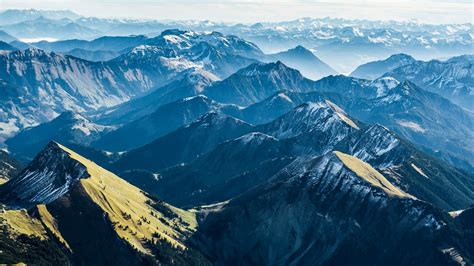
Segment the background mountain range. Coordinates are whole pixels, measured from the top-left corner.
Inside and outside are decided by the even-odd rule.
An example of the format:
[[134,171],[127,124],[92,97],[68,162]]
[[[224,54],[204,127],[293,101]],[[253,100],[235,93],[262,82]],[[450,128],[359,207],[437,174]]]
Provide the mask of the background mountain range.
[[227,23],[208,21],[160,21],[121,19],[105,19],[90,17],[82,17],[69,11],[13,10],[8,10],[0,13],[0,29],[18,38],[51,38],[63,40],[70,39],[92,39],[106,35],[112,36],[147,35],[152,37],[160,34],[164,30],[172,28],[187,29],[197,31],[216,31],[239,36],[255,43],[268,53],[272,53],[293,48],[299,45],[312,49],[325,61],[331,65],[339,72],[348,73],[361,64],[374,60],[383,58],[399,52],[407,53],[424,60],[436,57],[441,58],[466,53],[472,53],[471,45],[472,41],[472,24],[432,25],[413,22],[378,21],[355,20],[324,18],[303,18],[293,21],[247,24],[237,23]]

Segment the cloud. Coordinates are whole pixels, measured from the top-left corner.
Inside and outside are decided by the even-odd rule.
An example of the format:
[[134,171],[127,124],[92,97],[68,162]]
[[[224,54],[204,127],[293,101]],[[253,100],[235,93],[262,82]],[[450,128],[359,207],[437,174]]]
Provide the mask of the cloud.
[[335,0],[331,1],[305,0],[225,0],[216,1],[176,0],[171,1],[165,0],[71,0],[30,0],[26,1],[12,0],[2,0],[2,8],[30,8],[53,9],[70,9],[76,12],[87,16],[144,18],[157,19],[189,19],[243,22],[271,21],[288,20],[304,17],[340,17],[352,19],[387,20],[417,20],[430,23],[460,23],[473,22],[472,5],[471,0],[454,0],[450,1],[432,0],[401,0],[397,1],[385,0]]

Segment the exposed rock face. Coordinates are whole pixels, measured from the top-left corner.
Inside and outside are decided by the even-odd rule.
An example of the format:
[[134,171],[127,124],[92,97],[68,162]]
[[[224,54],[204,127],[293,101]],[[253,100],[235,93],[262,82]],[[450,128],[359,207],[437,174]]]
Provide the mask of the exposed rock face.
[[222,103],[228,103],[245,106],[258,102],[268,97],[281,90],[289,90],[301,92],[310,90],[311,81],[305,78],[296,70],[288,67],[278,60],[276,63],[270,63],[266,64],[260,63],[256,63],[240,70],[221,82],[217,82],[204,90],[204,93],[211,98]]
[[[445,218],[432,207],[404,193],[397,195],[387,192],[384,187],[370,185],[365,178],[371,175],[377,175],[371,167],[356,159],[351,164],[342,159],[345,155],[338,153],[316,158],[309,161],[296,161],[278,174],[271,183],[260,187],[233,200],[217,212],[209,214],[201,229],[201,233],[195,240],[215,263],[245,263],[266,265],[309,264],[316,262],[320,265],[327,264],[336,265],[349,261],[362,265],[370,265],[389,262],[399,264],[415,262],[421,264],[443,264],[450,260],[438,249],[438,237],[447,227]],[[383,250],[400,250],[402,253],[386,252]]]
[[471,54],[452,58],[446,61],[431,60],[426,62],[422,61],[417,61],[413,63],[402,66],[386,73],[385,76],[392,77],[398,80],[407,80],[412,82],[425,89],[438,94],[466,109],[473,111],[474,109],[474,58]]
[[60,148],[57,143],[51,142],[46,147],[31,163],[29,166],[25,168],[21,174],[0,188],[2,196],[2,201],[14,205],[20,205],[31,206],[42,203],[50,203],[64,195],[78,180],[89,176],[84,166],[78,162],[70,158],[68,153]]

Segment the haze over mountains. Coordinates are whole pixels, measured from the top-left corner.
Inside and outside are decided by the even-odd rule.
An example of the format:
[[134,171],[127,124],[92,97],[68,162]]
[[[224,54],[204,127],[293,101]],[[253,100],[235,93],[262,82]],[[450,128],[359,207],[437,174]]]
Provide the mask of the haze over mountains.
[[[82,17],[69,11],[51,12],[32,10],[8,10],[0,14],[0,28],[18,38],[37,38],[72,39],[92,39],[106,35],[116,36],[141,35],[155,36],[164,30],[172,28],[188,29],[196,31],[217,31],[227,34],[234,34],[255,43],[268,53],[274,53],[290,49],[300,45],[310,49],[314,49],[322,60],[328,63],[339,72],[349,73],[359,65],[374,60],[383,58],[401,52],[410,54],[420,59],[442,58],[459,54],[472,53],[471,45],[472,41],[472,24],[433,25],[409,22],[353,20],[324,18],[302,18],[294,21],[247,24],[237,23],[226,23],[207,21],[159,21],[123,19],[104,19],[89,17]],[[13,33],[25,34],[27,29],[32,35],[18,36]],[[47,25],[42,25],[32,22],[39,19]],[[53,31],[47,31],[48,27],[54,27]],[[15,19],[10,18],[15,15]]]
[[[348,260],[357,265],[468,265],[474,264],[474,134],[472,24],[445,25],[336,19],[302,19],[280,23],[234,24],[229,23],[86,18],[69,11],[11,10],[0,12],[0,146],[0,246],[0,264],[93,265],[346,265]],[[53,38],[58,41],[31,40]]]

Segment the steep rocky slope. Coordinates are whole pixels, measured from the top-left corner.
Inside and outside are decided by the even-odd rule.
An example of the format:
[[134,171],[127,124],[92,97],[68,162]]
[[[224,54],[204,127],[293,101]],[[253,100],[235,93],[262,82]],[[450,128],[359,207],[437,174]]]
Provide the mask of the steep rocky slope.
[[[75,264],[131,263],[137,264],[171,260],[175,255],[188,253],[184,241],[196,229],[196,220],[194,214],[174,207],[154,198],[80,155],[57,143],[51,142],[19,176],[0,187],[3,202],[11,206],[28,208],[28,213],[24,210],[12,210],[3,212],[1,216],[5,218],[6,230],[14,235],[34,235],[44,239],[52,239],[60,245],[65,255]],[[13,218],[9,219],[11,213],[15,214]],[[165,253],[166,248],[169,253]]]
[[210,211],[194,240],[215,264],[238,263],[268,265],[304,264],[331,265],[339,265],[349,261],[361,265],[387,264],[391,265],[404,264],[443,265],[455,263],[455,258],[444,252],[445,247],[451,248],[465,261],[470,261],[468,243],[462,241],[454,228],[452,218],[391,184],[385,177],[371,166],[347,154],[337,152],[305,161],[296,161],[276,175],[271,182],[245,194],[223,205],[216,211]]

